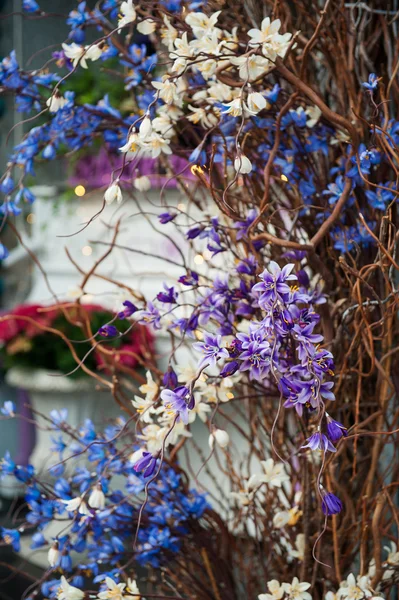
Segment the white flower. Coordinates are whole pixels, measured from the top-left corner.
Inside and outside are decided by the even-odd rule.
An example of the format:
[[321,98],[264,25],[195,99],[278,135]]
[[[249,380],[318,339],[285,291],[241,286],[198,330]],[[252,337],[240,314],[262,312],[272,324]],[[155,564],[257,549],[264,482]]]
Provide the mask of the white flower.
[[51,546],[48,552],[47,559],[48,557],[48,562],[51,567],[55,567],[58,562],[60,554],[58,547],[58,543],[57,542],[52,546]]
[[169,51],[173,51],[174,43],[175,39],[178,37],[178,33],[176,29],[172,26],[169,19],[164,14],[163,20],[166,27],[161,29],[161,37],[163,41],[168,47]]
[[134,179],[133,184],[134,187],[139,191],[145,192],[151,189],[151,183],[150,179],[146,176],[142,176]]
[[137,153],[141,146],[140,147],[140,142],[139,135],[137,132],[133,131],[130,135],[126,144],[118,149],[122,152],[134,154]]
[[234,168],[237,173],[246,174],[250,173],[252,170],[252,164],[250,160],[243,154],[241,154],[235,158],[234,164]]
[[168,154],[172,153],[170,146],[170,140],[164,138],[157,133],[153,132],[147,140],[146,138],[144,147],[146,151],[152,158],[157,158],[161,153]]
[[274,35],[279,31],[281,24],[280,18],[271,22],[269,17],[266,17],[261,24],[261,29],[252,29],[248,31],[249,38],[252,38],[248,45],[255,46],[263,44],[273,38]]
[[147,423],[152,423],[152,416],[154,412],[153,407],[153,400],[144,399],[138,396],[135,396],[133,401],[132,399],[132,404],[140,416],[140,421]]
[[113,203],[116,199],[117,203],[121,203],[123,198],[120,186],[116,183],[114,183],[105,191],[104,198],[107,204]]
[[311,584],[306,582],[300,583],[297,577],[294,577],[291,584],[283,583],[282,585],[287,595],[289,600],[312,600],[312,597],[310,593],[306,591],[310,588]]
[[94,61],[98,60],[101,56],[102,54],[102,50],[99,45],[93,44],[95,45],[86,46],[85,49],[85,55],[84,57],[86,61],[88,59]]
[[133,5],[133,0],[127,0],[121,3],[120,12],[121,16],[118,22],[118,27],[122,28],[126,25],[135,21],[136,19],[136,11]]
[[153,121],[153,128],[156,132],[160,133],[164,136],[171,137],[174,135],[174,131],[172,123],[169,117],[166,113],[162,113],[161,115],[156,117]]
[[209,16],[201,12],[194,12],[190,13],[186,16],[185,21],[192,29],[195,37],[199,38],[205,35],[209,35],[215,30],[215,26],[217,22],[219,14],[222,12],[218,11]]
[[147,114],[142,121],[139,128],[139,138],[144,141],[148,139],[152,133],[152,125],[150,117]]
[[124,595],[123,594],[126,584],[122,583],[117,584],[116,582],[109,577],[106,577],[105,581],[107,586],[106,590],[99,593],[98,594],[97,598],[101,600],[123,600]]
[[325,596],[325,600],[337,600],[337,596],[336,593],[332,592],[333,591],[328,591]]
[[257,55],[253,55],[247,56],[234,57],[230,59],[230,62],[235,65],[239,68],[239,75],[242,80],[247,81],[253,81],[261,76],[267,72],[273,65],[267,58]]
[[194,407],[189,413],[189,423],[193,423],[195,419],[197,415],[198,415],[201,420],[201,421],[205,423],[207,419],[207,413],[211,412],[212,408],[207,404],[203,402],[196,402],[195,406]]
[[100,485],[97,485],[92,491],[89,497],[88,502],[88,503],[91,508],[100,509],[100,510],[104,509],[105,505],[105,496],[102,490]]
[[145,19],[145,20],[137,24],[137,30],[144,35],[149,35],[155,31],[156,27],[156,22],[151,19]]
[[139,388],[140,392],[146,395],[146,400],[153,401],[158,393],[158,386],[154,381],[152,377],[151,371],[147,371],[146,375],[147,383],[140,386]]
[[264,474],[256,474],[252,475],[249,481],[251,488],[257,487],[263,483],[266,483],[272,486],[281,487],[282,482],[289,480],[288,475],[284,471],[284,465],[281,463],[274,464],[274,460],[271,458],[266,461],[261,461],[261,464],[265,472]]
[[373,600],[385,600],[381,597],[375,595],[371,587],[369,577],[366,575],[357,577],[357,580],[352,573],[348,575],[347,579],[340,583],[340,587],[336,594],[337,598],[345,598],[348,600],[360,600],[364,598],[369,598],[373,597]]
[[199,123],[203,126],[209,128],[217,124],[219,120],[219,118],[213,111],[208,108],[206,109],[201,107],[199,108],[189,105],[188,107],[191,112],[192,110],[192,115],[187,116],[187,119],[195,124]]
[[140,595],[140,591],[135,580],[128,578],[127,586],[126,586],[124,598],[126,600],[142,600],[142,596]]
[[295,550],[293,549],[289,550],[289,555],[292,557],[302,561],[304,560],[305,548],[305,538],[304,534],[301,533],[296,536],[295,545],[296,549]]
[[167,104],[172,104],[178,100],[177,92],[177,88],[176,84],[172,82],[170,78],[166,77],[162,82],[153,81],[151,85],[159,91],[159,95],[162,100]]
[[64,576],[62,576],[61,579],[60,591],[59,591],[57,596],[58,600],[80,600],[86,595],[83,591],[73,586],[68,583]]
[[256,114],[268,106],[268,102],[266,100],[263,95],[258,92],[253,92],[248,95],[247,102],[248,109],[254,114]]
[[305,113],[309,118],[306,123],[307,127],[311,128],[315,126],[320,118],[320,117],[322,113],[320,109],[316,106],[314,106],[306,109]]
[[244,484],[244,488],[237,492],[230,492],[229,496],[237,501],[237,503],[243,507],[249,506],[252,502],[254,498],[254,492],[249,489],[247,480]]
[[215,440],[221,448],[226,448],[228,445],[230,441],[229,434],[225,431],[220,429],[216,429],[210,434],[209,439],[209,445],[211,449],[213,449]]
[[85,50],[83,47],[73,42],[73,43],[69,45],[65,43],[61,44],[63,49],[66,57],[70,59],[75,67],[79,64],[79,60],[81,66],[86,69],[88,68],[86,61],[87,56],[84,56]]
[[274,515],[273,520],[273,526],[276,528],[281,528],[288,524],[289,521],[291,516],[289,512],[290,511],[279,511]]
[[223,114],[230,114],[234,117],[237,117],[242,115],[243,109],[244,104],[241,98],[236,98],[230,102],[224,104],[227,108],[227,110],[223,111]]
[[73,512],[77,511],[81,514],[82,514],[86,515],[91,513],[90,512],[86,504],[82,498],[81,497],[77,497],[70,500],[62,500],[63,503],[65,503],[66,510],[69,512]]
[[67,100],[56,92],[56,93],[51,96],[46,102],[46,104],[49,108],[50,113],[55,113],[60,109],[64,107],[67,102]]
[[272,580],[266,583],[270,593],[266,593],[258,595],[258,600],[280,600],[284,594],[284,587],[276,580]]

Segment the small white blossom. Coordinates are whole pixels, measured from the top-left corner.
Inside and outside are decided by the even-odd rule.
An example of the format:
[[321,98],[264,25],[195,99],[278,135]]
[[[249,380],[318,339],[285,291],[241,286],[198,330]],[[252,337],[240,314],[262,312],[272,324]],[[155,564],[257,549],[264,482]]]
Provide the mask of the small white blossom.
[[247,56],[234,57],[230,59],[230,62],[235,65],[239,68],[239,75],[242,80],[247,81],[253,81],[257,79],[268,71],[273,65],[267,58],[257,55],[253,55]]
[[230,442],[230,438],[227,432],[223,430],[219,429],[216,429],[210,434],[209,439],[209,445],[211,449],[213,449],[215,441],[221,448],[226,448]]
[[248,109],[254,114],[256,114],[268,106],[267,102],[263,95],[258,92],[253,92],[248,95],[247,102]]
[[75,67],[79,64],[84,68],[88,69],[86,61],[87,56],[84,56],[85,50],[83,47],[73,42],[73,43],[69,45],[65,43],[61,44],[66,57],[70,59]]
[[118,183],[114,183],[105,191],[104,198],[107,204],[113,203],[116,199],[117,203],[121,203],[123,198],[120,186],[119,187]]
[[68,583],[63,575],[60,582],[60,590],[57,596],[58,600],[80,600],[86,595],[83,591],[73,586]]
[[63,108],[67,102],[67,100],[56,92],[56,93],[51,96],[46,102],[46,104],[49,108],[50,113],[55,113],[59,110]]
[[244,104],[241,98],[236,98],[230,102],[224,104],[227,108],[228,109],[222,112],[225,114],[230,114],[234,117],[237,117],[242,115],[243,109]]
[[281,600],[284,594],[284,587],[276,580],[272,580],[267,583],[268,589],[270,593],[266,593],[258,595],[258,600]]
[[291,584],[285,583],[282,584],[284,590],[289,600],[312,600],[312,597],[310,593],[306,591],[310,588],[311,584],[306,582],[300,583],[297,577],[294,577]]
[[288,524],[288,523],[290,519],[290,515],[289,511],[279,511],[274,515],[273,520],[273,526],[278,529],[283,527]]
[[100,600],[123,600],[124,596],[124,590],[127,584],[121,583],[117,583],[109,577],[106,577],[105,582],[107,586],[107,589],[101,592],[99,592],[97,598]]
[[293,549],[289,550],[289,555],[292,557],[302,561],[304,560],[305,548],[305,538],[304,534],[301,533],[296,536],[295,545],[296,549]]
[[347,600],[360,600],[373,597],[373,600],[385,600],[381,597],[375,595],[371,587],[369,578],[367,575],[355,577],[352,573],[348,575],[347,579],[340,583],[340,587],[336,594],[337,598],[344,598]]
[[60,553],[58,547],[58,543],[55,543],[55,544],[51,546],[48,552],[47,559],[48,557],[48,562],[51,567],[55,567],[58,562],[60,555]]
[[157,133],[153,132],[145,142],[144,146],[147,153],[153,158],[159,157],[161,153],[168,154],[168,155],[172,153],[170,146],[170,140],[164,138]]
[[133,184],[134,187],[139,191],[145,192],[151,189],[151,183],[150,179],[146,176],[142,176],[134,179]]
[[322,113],[320,109],[316,106],[314,106],[306,109],[305,113],[309,118],[306,123],[307,127],[312,128],[316,125],[320,118]]
[[118,22],[118,27],[121,28],[130,23],[134,22],[136,19],[136,11],[133,4],[133,0],[127,0],[121,3],[120,10],[120,14],[121,16]]
[[123,152],[132,154],[136,154],[139,150],[141,146],[140,147],[140,143],[139,134],[135,131],[133,131],[130,135],[126,144],[119,148],[120,151]]
[[146,19],[137,24],[137,29],[141,34],[145,35],[149,35],[153,33],[155,31],[156,27],[156,22],[151,19]]
[[151,136],[152,132],[152,125],[150,117],[147,114],[142,121],[139,128],[139,138],[144,141],[148,139]]
[[252,164],[250,160],[243,154],[239,154],[235,159],[234,164],[234,168],[237,173],[243,174],[247,174],[251,172],[252,170]]
[[200,38],[213,32],[219,16],[222,11],[218,11],[209,16],[201,12],[194,12],[190,13],[186,16],[185,21],[191,28],[196,38]]
[[92,491],[89,497],[88,502],[88,503],[91,508],[103,510],[105,506],[105,496],[102,490],[100,485],[97,485]]
[[152,86],[158,90],[159,96],[166,104],[172,104],[178,100],[177,92],[177,88],[176,84],[171,81],[170,78],[166,78],[161,82],[153,81]]
[[139,388],[140,392],[146,395],[146,400],[148,400],[153,401],[158,393],[158,386],[154,381],[152,377],[151,371],[147,371],[146,376],[147,382],[146,384],[142,384]]
[[275,464],[273,459],[269,457],[269,459],[265,461],[261,461],[261,464],[265,472],[264,474],[256,474],[250,477],[250,487],[255,487],[264,483],[277,487],[281,487],[282,483],[289,480],[288,475],[284,471],[284,465],[281,463],[277,463]]
[[93,62],[97,60],[101,57],[102,53],[102,50],[99,45],[93,44],[95,45],[86,46],[85,49],[85,57],[86,61],[88,59],[93,61]]
[[70,500],[63,500],[62,502],[66,505],[65,507],[68,512],[73,512],[77,511],[81,514],[87,515],[91,513],[90,512],[86,504],[82,498],[81,497],[77,497]]
[[144,600],[140,594],[140,591],[137,584],[135,580],[128,578],[127,586],[126,587],[125,591],[124,600]]

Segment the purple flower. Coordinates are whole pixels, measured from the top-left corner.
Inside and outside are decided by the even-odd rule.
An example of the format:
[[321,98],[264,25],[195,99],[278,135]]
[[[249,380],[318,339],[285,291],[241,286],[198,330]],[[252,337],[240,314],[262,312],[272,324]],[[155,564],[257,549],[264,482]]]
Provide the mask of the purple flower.
[[167,223],[172,221],[176,218],[177,214],[170,213],[166,212],[159,215],[158,214],[158,218],[161,224],[167,224]]
[[237,231],[236,238],[238,242],[240,240],[247,235],[250,227],[257,217],[258,213],[256,209],[251,209],[248,213],[247,217],[244,221],[236,222],[233,226]]
[[238,361],[233,360],[233,361],[227,363],[222,369],[220,373],[221,377],[229,377],[235,373],[239,368],[239,364]]
[[326,414],[327,420],[327,433],[329,438],[332,442],[336,442],[342,437],[347,435],[347,430],[345,426],[331,418],[328,414]]
[[285,265],[282,270],[277,263],[271,260],[267,270],[266,268],[259,277],[263,280],[252,287],[252,291],[261,292],[258,302],[261,308],[267,308],[283,295],[289,294],[290,288],[286,282],[297,279],[296,275],[290,273],[296,265],[292,264]]
[[142,456],[135,462],[133,467],[136,472],[144,471],[143,476],[147,477],[151,476],[154,472],[156,467],[158,456],[153,456],[150,452],[143,451]]
[[176,413],[178,416],[178,420],[181,420],[184,424],[188,425],[189,413],[189,408],[193,408],[192,403],[192,399],[190,399],[190,402],[187,402],[187,396],[189,392],[188,388],[184,386],[180,386],[173,391],[171,390],[164,389],[161,393],[160,397],[164,402],[165,407],[169,413]]
[[98,334],[103,337],[112,337],[117,336],[119,332],[118,332],[117,328],[113,325],[106,324],[106,325],[100,327],[98,331]]
[[329,451],[336,452],[336,449],[331,442],[325,435],[320,432],[316,432],[307,439],[307,444],[303,445],[302,448],[306,448],[308,447],[314,450],[321,450],[324,452]]
[[168,367],[168,369],[165,373],[163,377],[163,385],[168,388],[176,388],[178,385],[178,379],[176,374],[172,367]]
[[178,281],[184,285],[188,286],[192,286],[197,285],[199,278],[198,274],[196,272],[192,271],[188,271],[185,275],[181,276]]
[[334,515],[340,513],[342,509],[342,503],[339,498],[332,493],[322,491],[323,495],[322,504],[322,510],[325,515]]
[[175,291],[173,287],[169,287],[168,288],[166,284],[164,284],[164,292],[159,292],[157,295],[157,300],[163,303],[173,304],[177,301],[176,299],[178,294]]
[[160,324],[161,316],[159,310],[154,306],[152,302],[147,302],[147,310],[140,311],[140,322],[148,324],[152,324],[155,329],[161,329],[161,322]]
[[209,365],[213,367],[216,365],[216,361],[220,358],[229,357],[229,353],[227,349],[221,347],[222,343],[222,339],[221,335],[213,336],[209,334],[205,334],[204,338],[204,342],[198,342],[193,344],[193,348],[198,351],[204,353],[204,356],[200,362],[199,365],[200,368],[208,363]]
[[122,311],[118,313],[118,317],[119,319],[123,319],[132,316],[136,311],[137,313],[138,309],[133,303],[128,300],[127,300],[123,302],[123,306],[125,307]]

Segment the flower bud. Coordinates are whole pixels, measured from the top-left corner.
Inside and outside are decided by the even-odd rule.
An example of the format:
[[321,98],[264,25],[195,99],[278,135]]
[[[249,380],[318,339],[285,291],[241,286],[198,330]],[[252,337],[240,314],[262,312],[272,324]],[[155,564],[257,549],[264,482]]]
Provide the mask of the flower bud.
[[133,182],[133,186],[139,191],[143,191],[143,192],[147,191],[151,189],[151,183],[150,179],[146,176],[140,176],[142,177],[135,178]]
[[211,449],[213,449],[215,441],[221,448],[225,448],[228,446],[230,439],[228,434],[226,431],[219,429],[215,429],[211,434],[209,437],[209,445]]
[[116,199],[117,203],[121,203],[123,198],[122,193],[120,187],[118,183],[114,183],[107,189],[104,195],[104,198],[107,204],[113,203]]
[[246,174],[250,173],[252,170],[252,164],[250,160],[243,154],[239,154],[235,159],[234,164],[234,168],[237,173]]

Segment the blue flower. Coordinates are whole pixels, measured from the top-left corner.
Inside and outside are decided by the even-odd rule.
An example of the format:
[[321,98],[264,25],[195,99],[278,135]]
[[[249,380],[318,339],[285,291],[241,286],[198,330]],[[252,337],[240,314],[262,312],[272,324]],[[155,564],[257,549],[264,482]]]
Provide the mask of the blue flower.
[[9,252],[7,248],[1,243],[0,244],[0,260],[4,260],[9,256]]
[[41,532],[38,532],[34,533],[31,539],[31,543],[30,548],[32,549],[36,549],[43,546],[47,544],[47,541],[44,536]]
[[22,9],[28,13],[32,13],[36,12],[40,10],[40,8],[38,4],[35,0],[23,0],[22,5]]
[[2,539],[3,539],[5,543],[11,545],[13,549],[16,553],[20,551],[20,534],[17,530],[9,529],[3,527],[1,530]]
[[307,444],[302,445],[302,448],[309,448],[313,450],[320,450],[324,452],[329,451],[336,452],[336,449],[331,442],[325,435],[320,432],[316,432],[307,439]]
[[327,423],[327,433],[329,438],[332,442],[336,442],[342,437],[347,435],[346,427],[339,422],[333,419],[326,413]]
[[5,401],[3,407],[0,408],[0,411],[3,415],[13,417],[15,416],[16,408],[14,402],[10,401]]
[[144,471],[143,476],[146,477],[150,477],[154,473],[157,463],[158,457],[153,455],[149,452],[143,451],[142,455],[134,464],[134,470],[137,472]]
[[378,86],[379,79],[376,74],[372,73],[370,75],[369,73],[368,81],[366,82],[362,82],[362,87],[369,92],[373,93],[377,88]]

